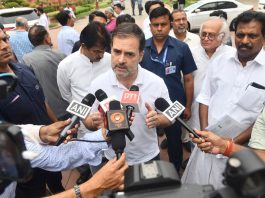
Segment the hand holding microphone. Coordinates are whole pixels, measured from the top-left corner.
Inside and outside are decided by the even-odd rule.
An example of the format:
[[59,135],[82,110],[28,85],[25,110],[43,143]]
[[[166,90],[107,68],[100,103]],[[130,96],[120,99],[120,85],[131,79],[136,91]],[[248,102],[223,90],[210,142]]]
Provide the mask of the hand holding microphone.
[[71,123],[67,126],[64,129],[60,134],[60,135],[56,143],[54,144],[57,146],[61,144],[66,138],[68,134],[67,133],[69,130],[75,127],[75,125],[79,123],[80,117],[84,119],[86,118],[90,111],[93,104],[95,100],[95,96],[94,95],[89,93],[89,94],[82,99],[81,103],[73,100],[70,104],[67,109],[67,111],[73,114],[72,118],[71,119]]
[[155,100],[155,105],[157,109],[163,112],[163,113],[171,122],[176,119],[184,128],[194,135],[194,137],[201,139],[201,137],[189,126],[179,117],[181,115],[185,108],[182,104],[177,101],[176,101],[171,105],[163,98],[159,98]]

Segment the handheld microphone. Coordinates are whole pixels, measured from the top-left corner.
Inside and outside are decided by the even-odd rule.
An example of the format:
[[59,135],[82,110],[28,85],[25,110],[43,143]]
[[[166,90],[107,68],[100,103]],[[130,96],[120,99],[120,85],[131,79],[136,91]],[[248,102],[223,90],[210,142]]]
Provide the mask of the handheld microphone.
[[100,103],[100,106],[99,111],[105,113],[109,110],[109,105],[110,101],[116,100],[115,99],[115,97],[109,97],[109,99],[107,95],[102,89],[98,89],[95,93],[95,95],[97,99]]
[[175,120],[179,121],[182,126],[191,133],[197,138],[202,138],[189,126],[179,117],[181,114],[185,109],[185,108],[182,104],[177,101],[176,101],[171,105],[163,98],[157,98],[155,102],[155,106],[158,110],[162,111],[165,116],[171,121]]
[[67,131],[70,129],[74,128],[74,127],[78,122],[79,124],[80,117],[84,119],[85,119],[87,115],[88,115],[95,100],[95,96],[92,94],[90,93],[87,95],[82,99],[81,103],[78,102],[73,100],[70,104],[67,109],[67,111],[73,114],[74,114],[71,119],[71,123],[64,128],[55,144],[57,146],[61,144],[65,139],[67,136]]
[[109,130],[111,139],[112,147],[115,152],[118,159],[119,159],[124,150],[124,149],[126,145],[125,137],[126,131],[130,130],[129,129],[128,120],[126,111],[121,109],[121,106],[119,101],[114,100],[109,103],[109,106],[110,110],[106,112],[107,117],[108,129]]
[[135,85],[132,85],[129,91],[124,91],[121,100],[121,102],[124,107],[125,105],[128,112],[128,116],[131,116],[131,114],[134,110],[134,112],[139,112],[139,107],[138,105],[140,97],[139,96],[139,87]]

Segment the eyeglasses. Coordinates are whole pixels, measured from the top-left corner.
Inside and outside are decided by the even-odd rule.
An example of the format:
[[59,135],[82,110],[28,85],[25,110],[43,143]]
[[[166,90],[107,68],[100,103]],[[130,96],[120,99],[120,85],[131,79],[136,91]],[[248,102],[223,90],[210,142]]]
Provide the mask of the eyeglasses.
[[225,32],[217,33],[219,34],[213,33],[202,32],[200,36],[200,37],[202,40],[206,39],[207,36],[208,40],[212,41],[216,39],[219,35],[223,35],[224,33]]

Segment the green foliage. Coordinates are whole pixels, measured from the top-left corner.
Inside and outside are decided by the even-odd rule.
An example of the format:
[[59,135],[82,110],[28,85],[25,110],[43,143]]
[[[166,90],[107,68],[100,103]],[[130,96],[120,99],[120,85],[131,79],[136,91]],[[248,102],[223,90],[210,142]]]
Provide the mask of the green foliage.
[[50,7],[45,7],[44,10],[45,13],[49,13],[57,10],[56,9],[54,6],[48,6]]
[[80,6],[76,7],[75,15],[76,14],[77,15],[81,13],[90,11],[91,10],[90,6],[85,7],[81,6]]
[[20,5],[16,2],[8,2],[3,5],[7,8],[17,7]]

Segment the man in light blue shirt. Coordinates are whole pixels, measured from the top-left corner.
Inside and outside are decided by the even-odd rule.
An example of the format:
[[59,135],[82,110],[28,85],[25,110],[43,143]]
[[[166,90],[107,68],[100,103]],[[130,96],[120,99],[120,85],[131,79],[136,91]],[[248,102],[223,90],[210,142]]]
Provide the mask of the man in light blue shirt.
[[18,61],[21,62],[23,55],[33,51],[33,46],[29,40],[28,35],[28,24],[27,19],[26,19],[23,17],[17,17],[16,20],[16,30],[11,33],[10,38],[11,47]]

